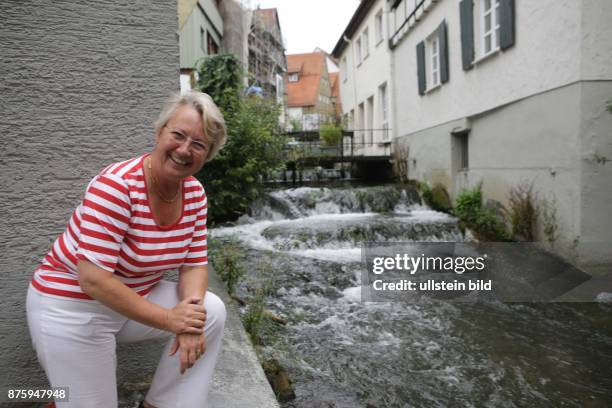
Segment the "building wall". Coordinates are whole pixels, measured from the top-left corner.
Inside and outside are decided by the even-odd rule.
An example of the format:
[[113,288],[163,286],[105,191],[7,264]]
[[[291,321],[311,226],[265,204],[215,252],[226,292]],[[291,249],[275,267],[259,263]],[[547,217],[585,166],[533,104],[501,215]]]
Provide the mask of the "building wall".
[[595,273],[602,272],[609,272],[612,261],[612,220],[610,216],[612,212],[612,80],[607,81],[590,81],[581,83],[581,117],[579,133],[581,138],[580,153],[580,161],[581,171],[580,178],[581,208],[580,227],[577,236],[578,249],[581,254],[583,264]]
[[[515,45],[504,52],[499,52],[476,63],[470,71],[464,71],[462,67],[459,13],[459,2],[445,0],[433,4],[421,19],[402,39],[393,52],[394,80],[396,87],[396,104],[397,116],[395,137],[401,136],[442,123],[474,115],[519,99],[578,81],[581,77],[581,58],[582,52],[581,29],[582,1],[564,0],[516,1],[516,31]],[[449,82],[421,97],[417,91],[416,45],[430,35],[444,19],[447,23],[449,50]]]
[[[537,1],[516,1],[516,37],[514,46],[475,63],[469,72],[462,69],[458,2],[442,1],[430,5],[428,12],[401,39],[393,53],[393,68],[395,76],[396,149],[405,152],[410,178],[444,184],[454,197],[460,190],[482,184],[484,198],[497,200],[506,206],[510,189],[524,183],[532,183],[540,203],[547,202],[557,210],[558,238],[553,247],[558,253],[595,274],[611,265],[612,222],[609,217],[612,199],[612,117],[609,107],[612,103],[612,31],[607,23],[612,17],[612,3],[598,0],[572,1]],[[416,66],[416,45],[430,35],[445,19],[448,31],[450,81],[420,96],[418,92]],[[468,144],[469,170],[461,170],[457,159],[459,141],[453,133],[469,129]],[[540,216],[539,239],[544,240],[542,216]]]
[[[199,0],[192,10],[180,32],[179,40],[180,58],[180,67],[186,69],[192,69],[198,60],[208,55],[207,48],[207,36],[211,35],[215,42],[220,48],[224,28],[222,19],[220,14],[212,0]],[[205,32],[205,36],[203,48],[201,42],[201,32],[202,28]]]
[[[350,41],[339,56],[340,66],[340,97],[343,116],[348,117],[351,111],[356,119],[359,104],[363,103],[366,107],[368,98],[373,97],[373,123],[369,124],[359,123],[355,118],[349,127],[364,129],[367,125],[369,129],[382,129],[381,106],[379,87],[385,83],[387,87],[388,113],[388,124],[392,123],[391,98],[390,91],[393,87],[390,68],[391,58],[387,43],[388,36],[387,32],[386,1],[379,0],[372,7],[366,18],[361,23]],[[378,145],[384,140],[385,132],[381,131],[373,131],[374,144],[361,145],[355,154],[376,155],[382,155],[389,154],[389,148]],[[368,28],[369,54],[360,64],[357,60],[356,42]],[[382,10],[383,14],[383,39],[377,43],[376,36],[375,15]],[[364,136],[368,140],[365,132],[356,131],[354,141],[362,144]],[[346,65],[342,62],[346,57]]]
[[[2,282],[0,302],[4,317],[0,320],[2,367],[0,383],[3,389],[47,385],[32,348],[25,317],[25,296],[31,275],[55,239],[63,230],[69,216],[81,198],[88,181],[107,164],[143,153],[153,147],[153,122],[166,98],[178,89],[178,57],[176,4],[171,2],[151,2],[120,0],[53,2],[40,0],[24,2],[0,2],[1,26],[0,91],[2,95],[2,119],[0,126],[3,144],[0,165],[1,203],[0,232]],[[121,383],[142,381],[151,374],[157,358],[150,355],[147,347],[122,348],[119,357],[119,379]]]

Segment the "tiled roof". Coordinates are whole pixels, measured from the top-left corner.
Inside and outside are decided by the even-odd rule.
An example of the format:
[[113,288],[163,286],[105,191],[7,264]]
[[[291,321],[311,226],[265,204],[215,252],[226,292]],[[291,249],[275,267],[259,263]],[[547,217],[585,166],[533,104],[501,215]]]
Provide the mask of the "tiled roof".
[[264,25],[268,31],[273,31],[275,27],[279,27],[279,23],[278,19],[277,10],[276,8],[269,8],[267,9],[257,9],[253,10],[254,13]]
[[288,69],[288,73],[299,73],[297,82],[287,82],[287,93],[288,97],[287,102],[289,107],[312,106],[316,105],[318,97],[318,91],[321,78],[325,70],[325,54],[317,52],[317,53],[287,55]]

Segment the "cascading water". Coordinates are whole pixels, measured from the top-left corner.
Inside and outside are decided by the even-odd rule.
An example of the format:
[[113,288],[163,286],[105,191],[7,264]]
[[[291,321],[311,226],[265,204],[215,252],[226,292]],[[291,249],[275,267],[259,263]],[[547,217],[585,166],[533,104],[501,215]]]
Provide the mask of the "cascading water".
[[238,289],[239,296],[250,297],[252,289],[265,282],[269,289],[266,307],[289,323],[274,335],[264,338],[263,357],[277,359],[288,371],[295,388],[296,400],[283,403],[283,407],[333,407],[564,406],[612,406],[612,309],[608,304],[538,305],[504,304],[500,303],[456,304],[424,300],[417,304],[395,303],[365,303],[360,300],[361,243],[365,241],[463,241],[455,218],[423,207],[415,190],[386,186],[356,188],[303,188],[275,191],[265,196],[237,226],[213,229],[211,237],[223,241],[232,238],[243,248],[243,259],[248,275]]

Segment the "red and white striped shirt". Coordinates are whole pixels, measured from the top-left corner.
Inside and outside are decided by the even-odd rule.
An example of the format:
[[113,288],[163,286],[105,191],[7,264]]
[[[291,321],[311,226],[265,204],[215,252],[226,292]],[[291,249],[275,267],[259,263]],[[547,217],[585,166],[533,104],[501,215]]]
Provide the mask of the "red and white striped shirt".
[[81,290],[78,280],[77,263],[80,259],[88,261],[105,270],[113,272],[115,277],[141,295],[146,295],[168,270],[177,269],[184,265],[207,265],[207,199],[202,185],[193,176],[183,180],[182,197],[183,205],[181,217],[173,226],[159,226],[154,220],[149,202],[142,164],[147,155],[113,164],[106,168],[89,183],[83,200],[73,213],[63,234],[57,239],[32,277],[32,285],[42,293],[84,299],[92,299]]

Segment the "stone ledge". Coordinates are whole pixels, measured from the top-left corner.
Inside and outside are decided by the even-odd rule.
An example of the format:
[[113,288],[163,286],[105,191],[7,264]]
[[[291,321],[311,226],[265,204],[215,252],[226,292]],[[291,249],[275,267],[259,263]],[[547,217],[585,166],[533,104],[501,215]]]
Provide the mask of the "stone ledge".
[[227,317],[223,339],[223,343],[208,399],[210,408],[279,408],[279,405],[269,384],[251,343],[241,323],[237,307],[228,295],[224,285],[209,264],[209,289],[223,300],[227,309]]

